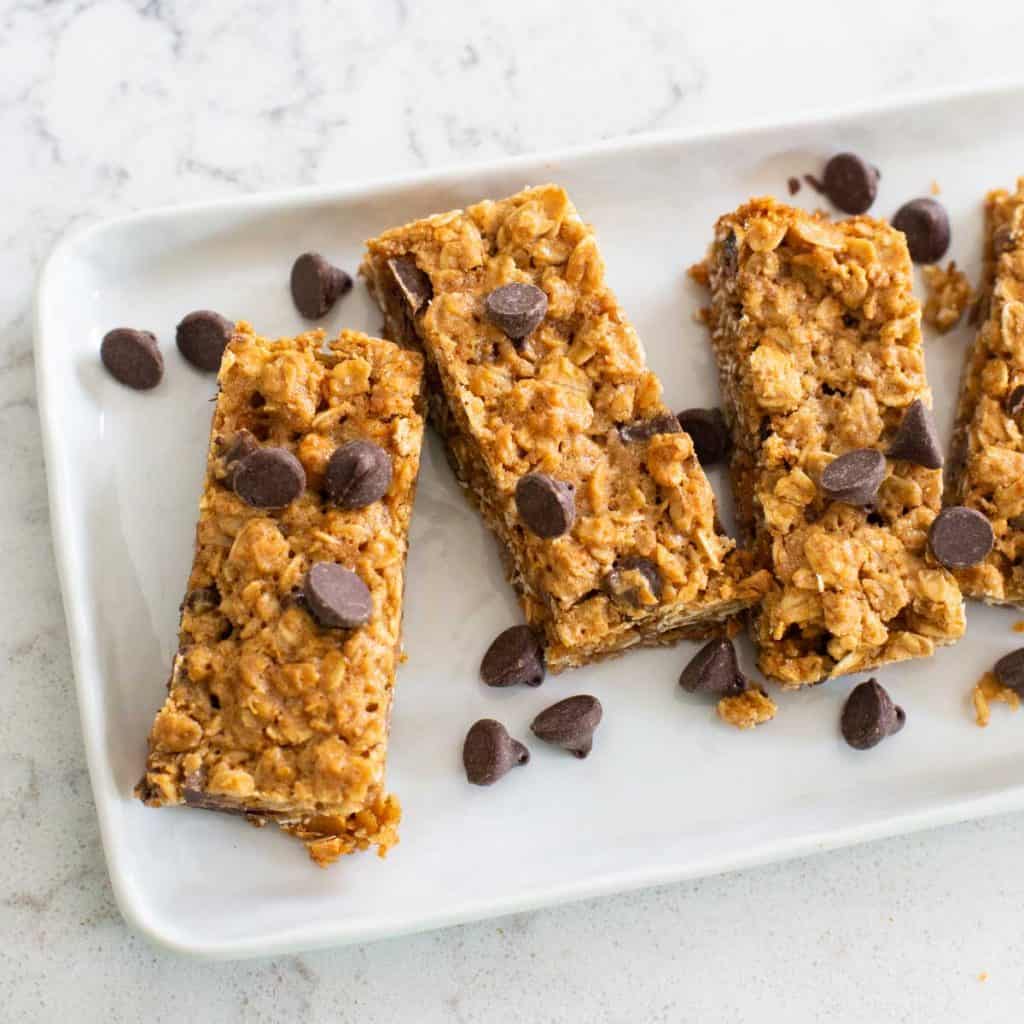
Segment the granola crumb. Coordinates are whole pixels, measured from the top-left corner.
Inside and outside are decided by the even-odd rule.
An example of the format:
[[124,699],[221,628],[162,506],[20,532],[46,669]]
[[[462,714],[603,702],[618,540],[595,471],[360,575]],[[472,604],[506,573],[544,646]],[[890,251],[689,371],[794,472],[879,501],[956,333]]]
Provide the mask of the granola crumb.
[[988,981],[989,975],[987,971],[981,971],[977,977],[978,981],[983,983]]
[[930,191],[933,196],[937,196],[941,194],[941,188],[938,182],[933,179],[930,185]]
[[738,695],[722,698],[717,704],[717,713],[722,720],[740,729],[751,729],[774,718],[777,710],[777,705],[764,691],[757,688],[751,688]]
[[689,267],[687,272],[689,277],[700,286],[705,288],[709,287],[709,269],[707,260],[702,260]]
[[945,333],[951,330],[960,320],[973,295],[970,284],[965,274],[957,268],[955,261],[950,261],[945,269],[938,265],[923,267],[923,273],[927,294],[923,314],[924,321],[940,333]]
[[989,671],[984,674],[975,685],[972,694],[972,699],[975,712],[976,725],[983,728],[988,726],[990,719],[990,703],[995,702],[1004,702],[1014,711],[1018,710],[1020,703],[1020,697],[1015,691],[1000,684],[993,673]]
[[1012,631],[1018,633],[1024,633],[1024,620],[1019,620],[1011,626]]

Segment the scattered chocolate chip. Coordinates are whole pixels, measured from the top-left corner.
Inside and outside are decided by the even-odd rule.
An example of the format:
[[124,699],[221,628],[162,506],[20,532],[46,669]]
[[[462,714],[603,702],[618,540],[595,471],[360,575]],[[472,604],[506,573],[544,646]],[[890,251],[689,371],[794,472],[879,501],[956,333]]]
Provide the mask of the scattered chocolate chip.
[[372,442],[359,440],[347,443],[335,450],[327,464],[324,477],[325,490],[332,502],[344,509],[357,509],[365,507],[381,499],[388,492],[392,477],[392,462],[388,453]]
[[574,486],[538,472],[533,472],[520,477],[515,490],[515,501],[519,515],[525,526],[538,536],[547,539],[559,537],[570,530],[575,519]]
[[186,596],[185,605],[187,609],[195,614],[203,614],[218,608],[221,600],[221,595],[216,585],[211,585],[193,589]]
[[932,523],[929,532],[929,541],[932,552],[939,562],[950,569],[960,569],[970,567],[983,561],[994,545],[994,536],[992,528],[986,517],[976,510],[962,506],[951,506],[943,509]]
[[407,255],[387,260],[387,265],[396,285],[403,296],[411,314],[416,315],[429,303],[433,296],[433,288],[428,275],[417,266],[413,257]]
[[468,782],[475,785],[486,786],[494,784],[514,767],[528,763],[530,756],[528,749],[521,743],[510,736],[502,723],[492,719],[482,719],[475,723],[468,732],[463,745],[463,762]]
[[935,263],[945,255],[950,243],[950,226],[947,213],[941,203],[930,197],[922,197],[905,203],[892,219],[892,226],[905,234],[913,263],[926,264]]
[[841,719],[841,729],[843,737],[850,746],[859,750],[871,749],[887,737],[901,730],[905,722],[905,714],[902,708],[896,706],[885,689],[874,678],[857,685],[850,694],[843,709]]
[[746,687],[746,681],[739,670],[737,656],[732,642],[727,639],[715,639],[704,645],[685,666],[679,678],[679,685],[686,691],[692,693],[708,693],[717,696],[731,696],[740,694]]
[[552,743],[572,753],[578,758],[585,758],[592,749],[593,735],[602,718],[602,708],[598,698],[588,695],[577,695],[560,701],[541,712],[532,722],[531,731],[541,740]]
[[678,419],[672,413],[664,413],[650,418],[619,425],[618,432],[623,444],[636,443],[645,441],[658,434],[673,433],[678,433],[681,429]]
[[823,471],[820,479],[821,489],[828,498],[858,506],[865,506],[873,503],[885,475],[886,464],[884,454],[874,449],[859,449],[847,453],[833,460]]
[[801,185],[799,178],[792,176],[788,178],[787,184],[789,195],[794,196],[800,191]]
[[233,487],[237,495],[248,504],[256,508],[273,509],[285,507],[302,494],[306,484],[305,472],[301,463],[292,453],[282,448],[267,447],[258,449],[238,461],[233,477]]
[[370,619],[373,608],[372,597],[366,584],[355,572],[343,566],[328,562],[317,562],[312,565],[305,578],[303,592],[306,604],[315,619],[324,627],[352,629],[365,625]]
[[723,461],[729,453],[731,446],[731,438],[722,411],[717,408],[704,409],[692,408],[679,413],[677,419],[682,429],[690,435],[698,460],[702,466],[714,465]]
[[187,361],[199,369],[205,371],[215,371],[219,369],[224,350],[233,335],[235,327],[234,323],[217,313],[209,310],[199,310],[187,314],[178,325],[176,331],[176,341],[178,349]]
[[292,267],[290,281],[293,300],[301,315],[309,319],[321,318],[331,309],[335,302],[352,288],[352,279],[348,273],[330,263],[320,253],[308,252],[297,257]]
[[869,209],[877,195],[879,175],[878,170],[853,153],[841,153],[832,157],[825,166],[823,181],[823,191],[831,202],[839,209],[848,214],[861,214]]
[[1002,657],[995,664],[993,670],[996,677],[1000,684],[1024,695],[1024,647]]
[[486,685],[494,687],[506,687],[521,684],[538,687],[545,678],[545,659],[543,647],[532,629],[525,624],[507,628],[495,638],[482,659],[480,670],[481,678]]
[[152,332],[127,328],[115,328],[105,334],[101,344],[101,359],[105,367],[118,382],[137,390],[147,390],[155,387],[162,379],[164,367],[162,354],[155,336]]
[[1005,404],[1005,409],[1008,415],[1014,418],[1019,417],[1024,410],[1024,385],[1018,385],[1012,389],[1007,398]]
[[490,292],[485,299],[485,312],[489,320],[511,339],[520,340],[528,336],[543,320],[548,308],[548,299],[546,293],[536,285],[523,283],[513,283],[498,288]]
[[804,174],[803,179],[810,187],[820,194],[825,194],[825,184],[813,174]]
[[889,458],[904,460],[931,469],[940,469],[944,461],[937,432],[931,412],[920,399],[916,399],[907,409],[888,451]]
[[613,601],[632,609],[644,609],[660,602],[663,589],[663,584],[660,572],[654,562],[644,556],[630,555],[617,559],[603,580],[602,585],[604,590]]

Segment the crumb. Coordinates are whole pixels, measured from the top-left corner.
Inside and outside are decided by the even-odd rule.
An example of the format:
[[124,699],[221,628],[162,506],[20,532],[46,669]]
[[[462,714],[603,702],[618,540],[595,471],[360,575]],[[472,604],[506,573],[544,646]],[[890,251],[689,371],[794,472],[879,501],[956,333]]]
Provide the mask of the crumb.
[[988,726],[990,719],[990,705],[993,701],[1006,703],[1014,712],[1020,707],[1020,697],[1015,691],[1000,684],[992,672],[986,672],[975,685],[972,694],[972,699],[975,712],[976,725],[983,728]]
[[703,326],[709,327],[711,323],[711,311],[710,307],[700,307],[694,311],[692,317],[694,322]]
[[1024,620],[1019,620],[1011,626],[1012,631],[1018,633],[1024,633]]
[[989,975],[987,971],[983,971],[978,974],[977,978],[979,982],[987,982]]
[[941,194],[941,188],[938,182],[933,179],[930,186],[930,191],[933,196],[937,196]]
[[813,175],[809,174],[805,174],[803,177],[804,181],[812,188],[820,194],[824,194],[825,192],[824,184],[817,178]]
[[736,696],[724,697],[718,702],[717,713],[722,720],[740,729],[749,729],[775,718],[777,707],[775,703],[764,691],[757,688],[751,688]]
[[689,277],[697,284],[705,288],[709,287],[709,269],[707,260],[703,260],[690,266],[687,272]]
[[941,333],[949,332],[960,320],[972,297],[972,289],[965,275],[956,266],[955,261],[951,261],[945,269],[938,265],[923,267],[923,273],[926,289],[926,299],[923,315],[924,321]]
[[792,176],[788,178],[787,184],[789,195],[794,196],[800,191],[801,185],[799,178]]

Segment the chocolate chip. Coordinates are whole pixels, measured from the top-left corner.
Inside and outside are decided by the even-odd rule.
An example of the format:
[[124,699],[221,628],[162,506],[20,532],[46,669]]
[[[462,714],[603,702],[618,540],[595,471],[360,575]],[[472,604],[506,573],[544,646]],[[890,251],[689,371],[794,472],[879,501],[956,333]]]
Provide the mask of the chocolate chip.
[[216,585],[194,588],[186,595],[185,605],[188,610],[195,614],[203,614],[218,608],[221,600],[221,595]]
[[904,460],[931,469],[940,469],[944,461],[935,425],[930,410],[917,398],[907,409],[888,451],[889,458]]
[[1009,394],[1005,403],[1005,409],[1008,415],[1014,418],[1019,417],[1024,410],[1024,385],[1017,385]]
[[619,425],[618,430],[621,441],[626,444],[646,441],[656,435],[670,433],[678,433],[681,429],[678,419],[672,413],[664,413],[650,418]]
[[905,203],[892,219],[892,226],[905,234],[911,257],[914,263],[928,264],[937,262],[945,255],[950,243],[950,224],[944,207],[934,198],[922,197]]
[[543,682],[545,675],[545,659],[543,647],[532,629],[524,624],[507,628],[496,637],[483,657],[480,668],[481,678],[486,685],[494,687],[506,687],[521,684],[537,686]]
[[832,157],[825,166],[822,189],[832,203],[839,209],[848,214],[861,214],[869,209],[877,195],[879,175],[878,170],[853,153],[841,153]]
[[588,695],[577,695],[560,701],[541,712],[532,722],[531,730],[539,739],[556,745],[572,753],[578,758],[585,758],[592,749],[593,735],[602,718],[602,708],[598,698]]
[[412,256],[407,255],[387,260],[388,268],[412,315],[418,314],[433,297],[433,289],[430,279],[426,273],[419,269]]
[[364,581],[353,571],[343,566],[328,562],[317,562],[312,565],[305,578],[303,592],[306,603],[314,618],[324,627],[351,629],[365,625],[370,619],[373,608],[372,596]]
[[800,191],[801,185],[799,178],[792,176],[788,178],[787,183],[788,191],[791,196],[795,195]]
[[352,288],[352,279],[348,273],[333,265],[317,252],[306,252],[296,259],[291,270],[290,285],[294,303],[300,314],[308,319],[316,319],[322,317],[332,308],[336,301]]
[[698,460],[702,466],[713,465],[723,461],[730,451],[730,435],[722,411],[717,408],[706,409],[692,408],[679,413],[677,419],[682,429],[691,437]]
[[976,510],[962,506],[953,506],[943,509],[933,521],[929,531],[929,544],[936,559],[947,568],[958,569],[970,567],[983,561],[993,547],[994,537],[992,528],[986,517]]
[[602,588],[614,602],[632,609],[645,609],[660,602],[663,590],[663,584],[660,572],[654,562],[644,556],[630,555],[617,559],[602,581]]
[[511,339],[520,340],[528,336],[544,319],[548,306],[548,299],[546,293],[536,285],[517,282],[500,287],[490,292],[485,299],[485,312],[489,320]]
[[679,678],[679,685],[686,691],[692,693],[708,693],[717,696],[730,696],[740,694],[746,687],[746,681],[739,670],[735,648],[729,639],[717,639],[709,642],[686,664]]
[[486,786],[494,784],[516,766],[528,763],[531,754],[523,744],[511,737],[501,723],[492,719],[483,719],[476,722],[467,733],[463,748],[463,762],[468,782],[475,785]]
[[1024,695],[1024,647],[1002,657],[995,664],[993,670],[996,677],[1000,684]]
[[884,454],[874,449],[859,449],[847,453],[832,461],[823,471],[820,479],[821,489],[828,498],[858,506],[873,504],[885,475],[886,464]]
[[177,326],[176,335],[177,347],[186,360],[199,369],[205,371],[215,371],[219,369],[223,353],[234,332],[235,326],[233,322],[210,310],[199,310],[187,314]]
[[515,501],[519,515],[525,526],[538,536],[547,539],[556,538],[568,532],[572,527],[575,517],[574,486],[539,472],[533,472],[520,477],[515,490]]
[[101,360],[112,376],[121,383],[136,390],[147,390],[155,387],[162,379],[164,367],[163,360],[155,335],[148,331],[125,328],[116,328],[105,334],[101,344]]
[[248,504],[256,508],[275,509],[285,507],[302,494],[306,483],[305,472],[301,463],[292,453],[282,448],[268,447],[258,449],[238,461],[233,477],[233,486],[237,495]]
[[343,509],[357,509],[365,507],[381,499],[388,492],[392,477],[392,462],[389,454],[372,442],[359,440],[350,442],[336,449],[327,463],[324,479],[326,493],[333,502]]
[[850,746],[859,750],[871,749],[887,737],[901,730],[905,722],[905,712],[894,704],[886,690],[873,678],[856,686],[850,694],[843,709],[841,719],[841,729],[843,737]]

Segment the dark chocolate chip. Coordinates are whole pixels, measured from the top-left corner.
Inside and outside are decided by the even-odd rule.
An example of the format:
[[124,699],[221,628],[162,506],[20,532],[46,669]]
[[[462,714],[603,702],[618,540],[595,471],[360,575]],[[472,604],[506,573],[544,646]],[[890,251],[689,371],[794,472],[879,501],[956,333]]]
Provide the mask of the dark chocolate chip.
[[871,749],[887,737],[901,730],[905,722],[905,712],[894,704],[886,690],[873,678],[855,687],[845,703],[841,718],[841,729],[843,737],[850,746],[859,750]]
[[822,188],[830,201],[839,209],[848,214],[861,214],[869,209],[877,195],[879,175],[877,169],[852,153],[841,153],[832,157],[825,166]]
[[101,344],[101,360],[112,376],[121,383],[136,390],[147,390],[155,387],[162,379],[164,367],[162,354],[155,336],[152,332],[127,328],[116,328],[105,334]]
[[800,191],[801,185],[799,178],[792,176],[788,178],[787,184],[789,195],[794,196]]
[[496,637],[483,657],[480,668],[481,678],[486,685],[494,687],[506,687],[521,684],[537,686],[543,682],[545,675],[545,659],[543,647],[532,629],[526,625],[518,625],[506,629]]
[[365,507],[381,499],[388,492],[392,477],[392,462],[388,453],[372,442],[359,440],[347,443],[335,450],[327,464],[324,479],[326,493],[335,504],[344,509],[357,509]]
[[301,463],[292,453],[282,448],[267,447],[258,449],[238,461],[233,477],[233,487],[237,495],[248,504],[256,508],[275,509],[285,507],[302,494],[306,483],[305,472]]
[[689,693],[707,693],[717,696],[730,696],[740,694],[746,687],[746,681],[739,670],[735,648],[729,639],[717,639],[706,643],[685,666],[679,678],[679,685]]
[[617,559],[602,581],[603,589],[613,601],[630,609],[646,609],[660,602],[663,590],[662,578],[658,567],[648,558],[636,555],[630,555]]
[[892,226],[905,234],[913,263],[926,264],[935,263],[943,257],[948,249],[951,235],[948,216],[943,206],[935,198],[923,197],[905,203],[892,219]]
[[523,283],[513,283],[498,288],[490,292],[485,299],[485,311],[488,319],[511,339],[520,340],[528,336],[543,320],[548,308],[548,299],[546,293],[536,285]]
[[300,314],[308,319],[316,319],[322,317],[332,308],[336,301],[352,288],[352,279],[348,273],[330,263],[320,253],[306,252],[296,259],[291,270],[290,283],[293,300]]
[[188,594],[185,601],[186,608],[194,614],[202,614],[216,609],[220,606],[221,595],[216,585],[211,585],[193,589]]
[[823,182],[814,175],[809,173],[803,175],[803,180],[813,189],[820,194],[825,194],[825,187]]
[[931,469],[940,469],[944,461],[935,425],[930,410],[917,398],[907,409],[888,451],[889,458],[904,460]]
[[246,807],[227,797],[209,794],[200,789],[193,788],[186,784],[182,790],[183,801],[187,806],[197,809],[205,809],[222,813],[241,815],[246,815],[250,813]]
[[483,719],[476,722],[467,733],[463,748],[463,762],[468,781],[475,785],[486,786],[494,784],[516,766],[528,763],[530,756],[528,749],[521,743],[510,736],[502,723],[492,719]]
[[723,414],[719,408],[704,409],[692,408],[679,413],[677,419],[682,429],[690,435],[698,460],[702,466],[714,465],[723,461],[730,452],[730,434]]
[[634,421],[630,423],[619,425],[618,430],[621,440],[627,444],[645,441],[658,434],[677,433],[682,429],[676,416],[670,413],[664,413],[647,419]]
[[602,718],[602,708],[598,698],[588,695],[577,695],[560,701],[541,712],[532,722],[531,730],[539,739],[556,745],[572,753],[579,758],[585,758],[592,749],[593,735]]
[[952,506],[942,510],[932,523],[929,532],[929,541],[932,552],[939,562],[950,569],[960,569],[970,567],[983,561],[994,545],[994,536],[992,528],[986,517],[976,510],[962,506]]
[[885,475],[886,464],[884,454],[874,449],[859,449],[847,453],[832,461],[823,471],[820,479],[821,489],[828,498],[858,506],[865,506],[873,503]]
[[993,671],[1000,684],[1024,695],[1024,647],[1002,657],[995,663]]
[[370,619],[373,608],[372,596],[364,581],[353,571],[343,566],[328,562],[317,562],[312,565],[306,576],[303,591],[306,603],[314,618],[324,627],[351,629],[365,625]]
[[433,296],[433,289],[429,276],[417,266],[413,257],[407,255],[387,260],[387,265],[396,285],[403,296],[411,314],[416,315],[429,303]]
[[1005,409],[1008,415],[1014,418],[1019,417],[1024,410],[1024,385],[1018,385],[1012,389],[1007,398],[1005,404]]
[[219,369],[224,351],[234,332],[235,327],[234,323],[214,311],[206,310],[199,310],[187,314],[177,326],[176,336],[177,347],[186,360],[200,370],[211,372]]
[[573,485],[553,478],[543,473],[533,472],[520,477],[515,490],[515,502],[520,517],[525,526],[541,538],[549,539],[561,536],[570,530],[575,519],[575,498]]

